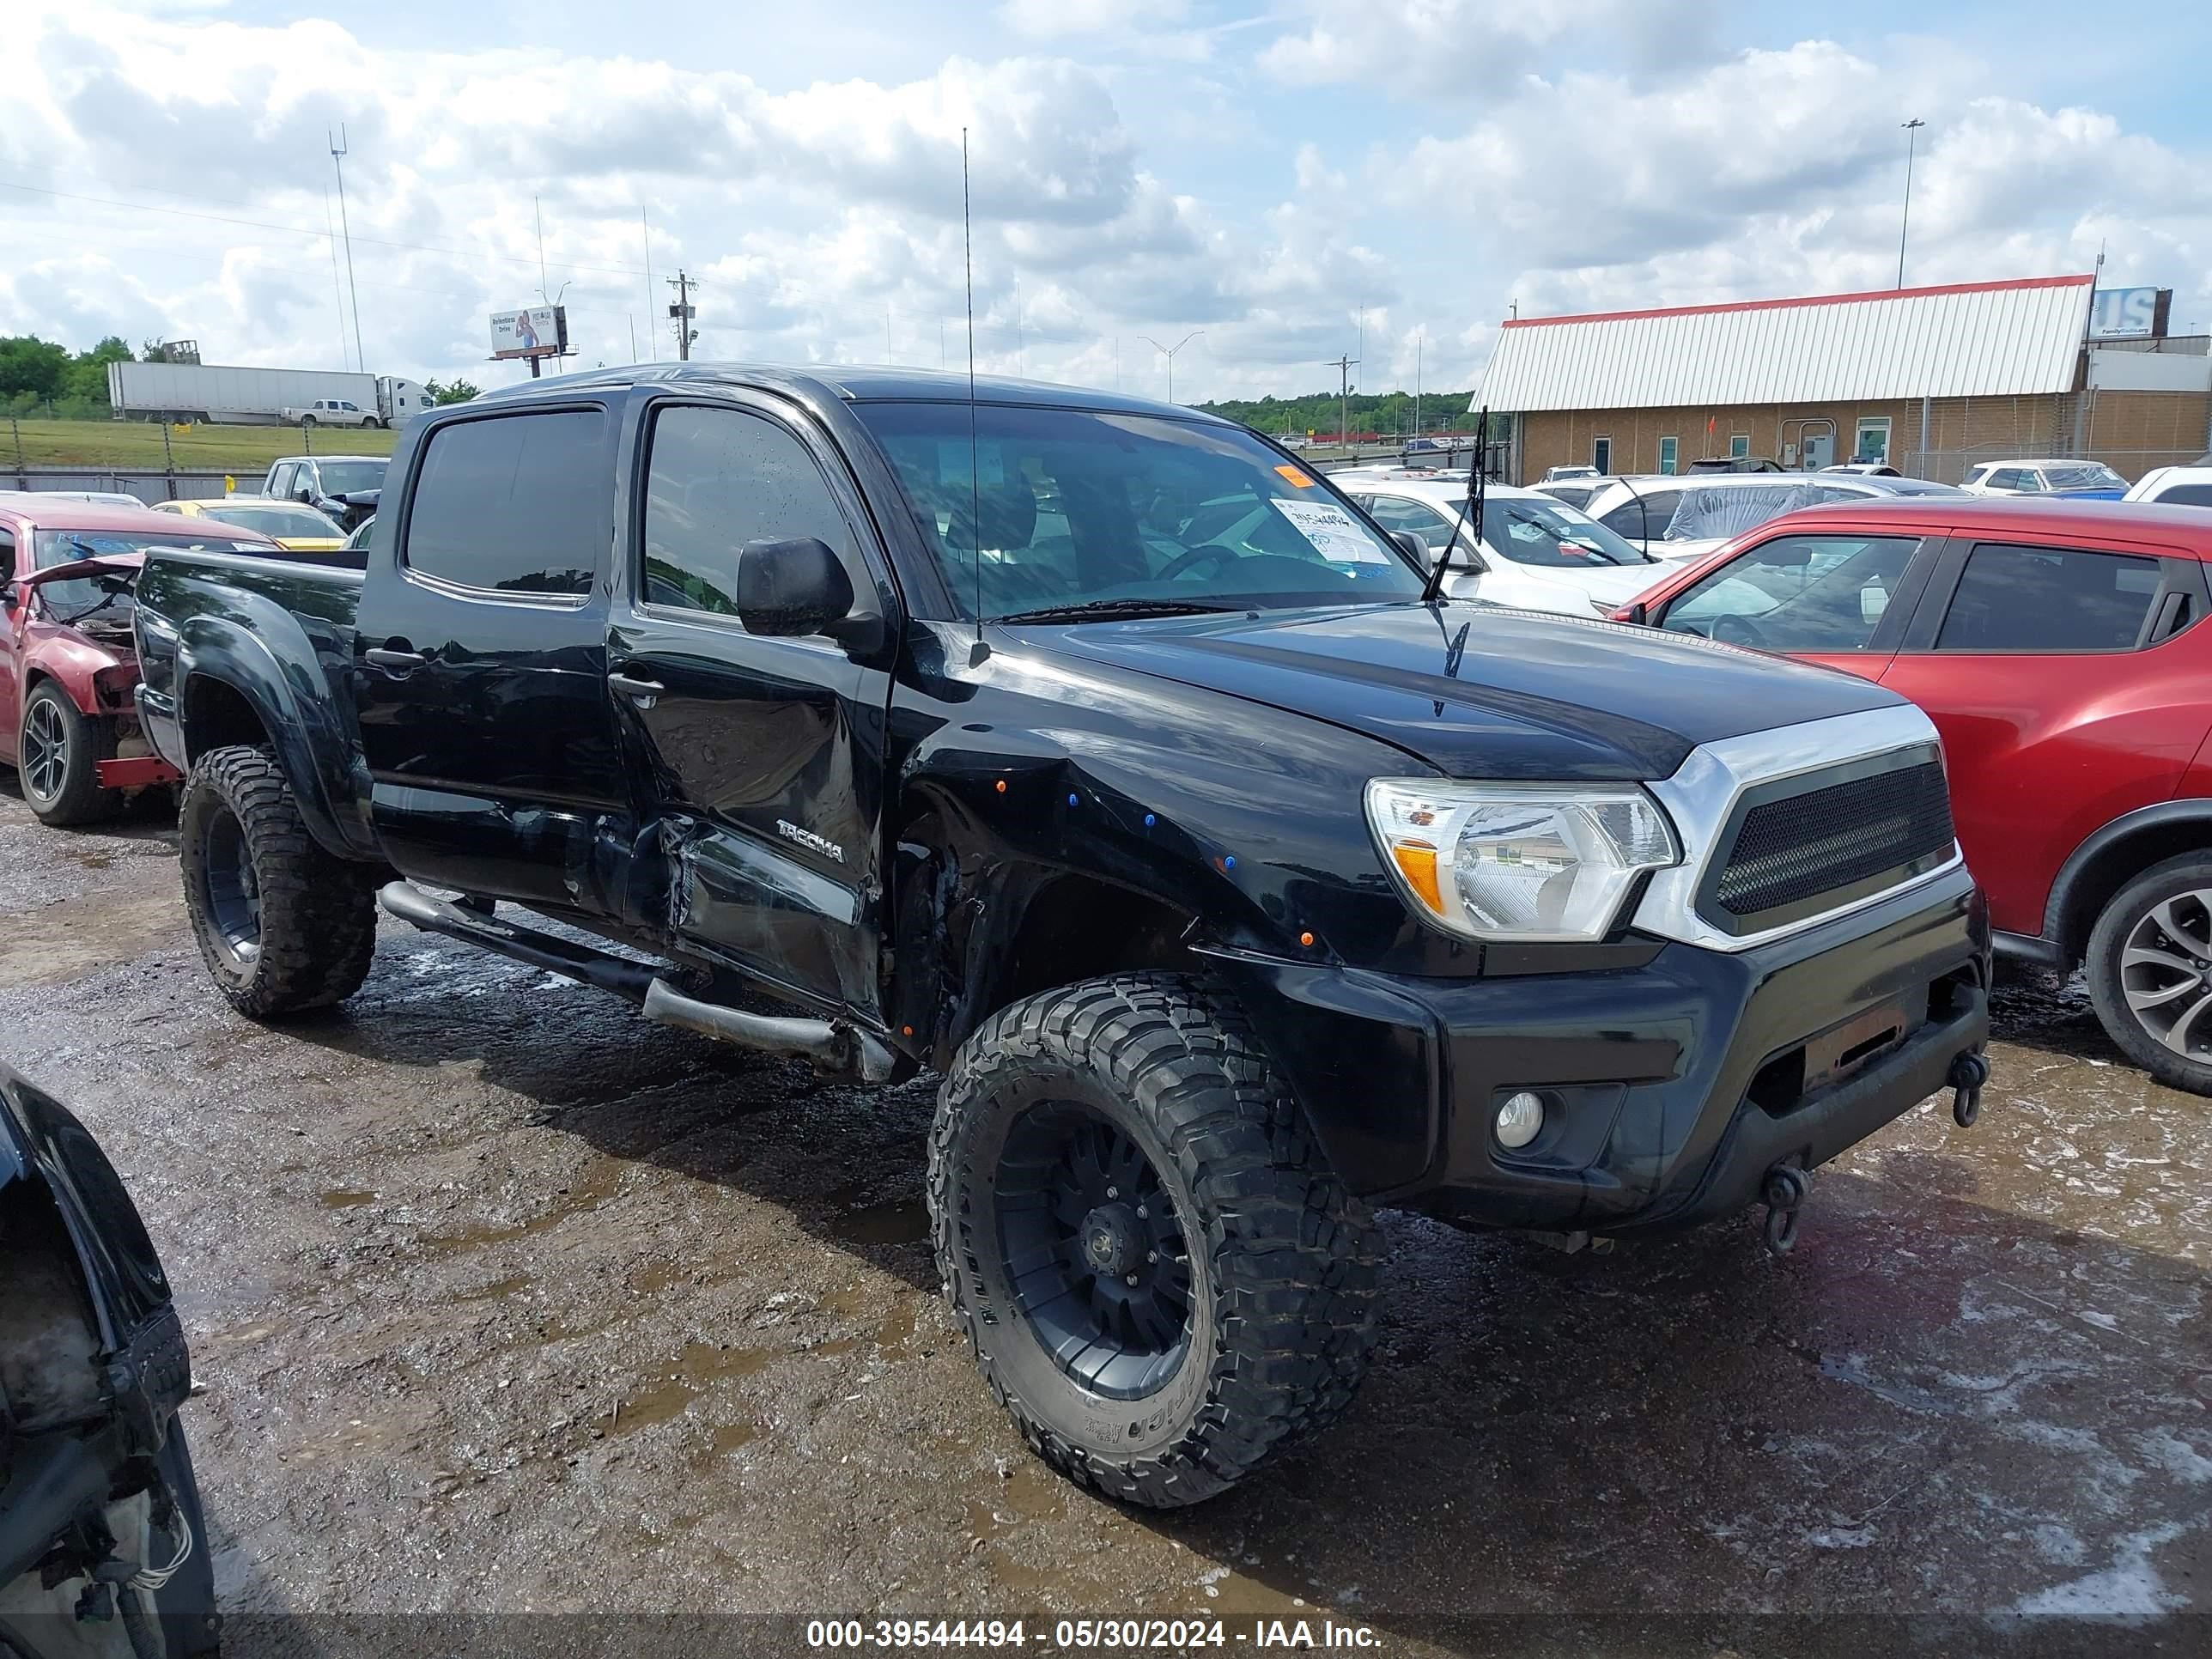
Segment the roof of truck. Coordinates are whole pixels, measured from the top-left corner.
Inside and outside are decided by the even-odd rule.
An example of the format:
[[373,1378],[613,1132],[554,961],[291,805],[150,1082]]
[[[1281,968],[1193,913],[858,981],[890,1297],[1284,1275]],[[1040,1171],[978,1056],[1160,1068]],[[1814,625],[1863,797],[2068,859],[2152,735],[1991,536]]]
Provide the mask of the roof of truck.
[[[776,388],[851,402],[883,401],[965,402],[970,395],[970,380],[965,373],[892,367],[818,364],[794,365],[695,362],[617,366],[519,383],[486,392],[474,402],[527,398],[566,390],[645,385],[719,384]],[[975,399],[982,404],[1041,405],[1170,416],[1216,422],[1221,418],[1192,408],[1096,389],[1012,377],[977,375],[972,383]]]

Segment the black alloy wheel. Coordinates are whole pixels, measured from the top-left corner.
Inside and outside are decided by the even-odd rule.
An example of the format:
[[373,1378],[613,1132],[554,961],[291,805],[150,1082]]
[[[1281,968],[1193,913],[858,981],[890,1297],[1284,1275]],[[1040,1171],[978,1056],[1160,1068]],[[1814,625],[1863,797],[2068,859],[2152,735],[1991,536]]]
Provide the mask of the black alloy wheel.
[[1109,1399],[1146,1398],[1170,1379],[1188,1352],[1191,1304],[1190,1265],[1182,1218],[1149,1159],[1130,1134],[1091,1109],[1075,1103],[1048,1102],[1029,1109],[1011,1129],[997,1169],[999,1239],[1017,1305],[1060,1369],[1081,1386]]

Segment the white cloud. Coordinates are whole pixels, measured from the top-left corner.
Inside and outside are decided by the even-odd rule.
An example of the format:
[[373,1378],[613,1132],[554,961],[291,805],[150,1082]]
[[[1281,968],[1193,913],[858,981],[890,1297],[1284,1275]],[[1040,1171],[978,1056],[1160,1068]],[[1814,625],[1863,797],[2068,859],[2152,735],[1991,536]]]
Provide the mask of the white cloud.
[[[1909,275],[1932,282],[2084,270],[2109,241],[2108,280],[2173,284],[2178,324],[2212,324],[2212,167],[2121,114],[2025,100],[1970,49],[1935,41],[1726,51],[1677,12],[1618,0],[1400,0],[1241,16],[1175,0],[1012,0],[997,15],[1034,56],[908,54],[898,74],[857,80],[829,57],[776,79],[638,58],[423,44],[394,51],[325,20],[275,27],[36,0],[11,36],[10,119],[0,125],[0,327],[86,343],[104,333],[196,337],[212,360],[334,366],[352,330],[333,298],[325,131],[342,121],[363,342],[378,370],[502,381],[517,372],[483,362],[485,313],[536,296],[541,199],[548,288],[565,293],[584,365],[648,349],[678,264],[698,278],[702,355],[958,365],[965,358],[959,133],[970,135],[978,366],[1156,391],[1164,373],[1140,337],[1205,332],[1176,362],[1181,396],[1333,386],[1328,361],[1352,350],[1368,386],[1411,382],[1418,349],[1428,386],[1468,385],[1511,299],[1523,314],[1875,287],[1894,279],[1902,118],[1923,113]],[[640,208],[652,221],[654,291],[647,293]]]

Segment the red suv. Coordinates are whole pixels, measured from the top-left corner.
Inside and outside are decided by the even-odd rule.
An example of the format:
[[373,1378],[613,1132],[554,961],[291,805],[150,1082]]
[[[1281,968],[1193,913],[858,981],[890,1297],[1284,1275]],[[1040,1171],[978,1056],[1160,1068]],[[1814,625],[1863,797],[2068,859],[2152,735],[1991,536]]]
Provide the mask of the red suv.
[[1873,679],[1913,699],[1933,718],[1944,740],[1958,838],[1989,899],[1999,954],[2064,970],[2084,965],[2095,1010],[2117,1045],[2164,1083],[2212,1095],[2212,629],[2203,625],[2211,605],[2212,512],[2179,507],[1923,497],[1820,507],[1774,520],[1662,582],[1614,617],[1805,659]]

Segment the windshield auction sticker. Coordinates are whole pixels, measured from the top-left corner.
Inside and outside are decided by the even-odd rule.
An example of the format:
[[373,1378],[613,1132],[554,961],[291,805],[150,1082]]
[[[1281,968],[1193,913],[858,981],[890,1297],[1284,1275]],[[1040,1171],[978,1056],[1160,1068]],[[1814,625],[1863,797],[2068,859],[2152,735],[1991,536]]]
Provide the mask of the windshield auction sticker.
[[1343,507],[1326,501],[1300,501],[1278,498],[1271,502],[1329,562],[1383,563],[1388,558]]

